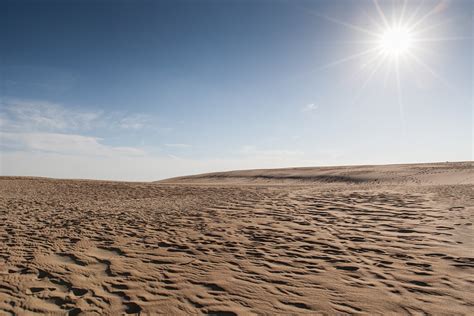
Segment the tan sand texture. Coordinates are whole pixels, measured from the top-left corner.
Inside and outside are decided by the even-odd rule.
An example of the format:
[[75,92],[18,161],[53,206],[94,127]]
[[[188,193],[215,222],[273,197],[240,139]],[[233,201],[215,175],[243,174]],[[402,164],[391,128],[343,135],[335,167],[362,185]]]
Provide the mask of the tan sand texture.
[[472,315],[474,311],[474,248],[473,235],[474,199],[472,162],[415,165],[368,166],[258,170],[218,173],[173,179],[156,183],[137,183],[10,177],[0,177],[0,315],[118,315],[122,314],[161,315],[375,315]]

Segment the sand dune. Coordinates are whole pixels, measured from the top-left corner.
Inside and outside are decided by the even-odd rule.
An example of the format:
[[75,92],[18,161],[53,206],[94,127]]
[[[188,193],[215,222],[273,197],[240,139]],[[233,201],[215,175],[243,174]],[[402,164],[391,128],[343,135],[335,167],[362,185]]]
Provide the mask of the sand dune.
[[285,184],[294,183],[304,184],[319,183],[338,183],[361,184],[365,183],[392,184],[474,184],[474,167],[473,162],[455,162],[450,163],[409,164],[389,165],[350,166],[334,167],[285,168],[281,169],[263,169],[221,172],[209,173],[191,176],[180,177],[158,181],[162,183],[214,183],[218,184],[227,183],[243,184],[248,183],[263,183],[272,184],[281,183]]
[[157,183],[136,183],[0,177],[0,314],[105,315],[128,314],[197,315],[286,315],[405,314],[472,315],[474,303],[474,248],[473,233],[474,201],[472,163],[467,163],[237,171],[179,178]]

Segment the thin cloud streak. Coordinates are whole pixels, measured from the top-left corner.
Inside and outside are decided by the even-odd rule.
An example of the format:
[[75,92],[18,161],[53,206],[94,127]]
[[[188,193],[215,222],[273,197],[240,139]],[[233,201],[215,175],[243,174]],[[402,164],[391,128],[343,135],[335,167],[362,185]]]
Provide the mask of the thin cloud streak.
[[84,131],[96,129],[113,129],[136,130],[144,129],[154,127],[156,118],[152,116],[140,113],[132,113],[132,114],[112,112],[79,110],[67,108],[59,104],[48,102],[33,100],[23,100],[11,99],[0,103],[0,130],[19,131]]
[[124,156],[131,156],[144,155],[146,151],[133,147],[109,146],[101,143],[102,139],[99,138],[73,134],[51,133],[18,133],[0,132],[0,148],[21,150],[26,151],[32,151],[49,152],[61,154],[84,156],[113,156],[117,155]]
[[192,146],[190,144],[176,143],[168,143],[170,144],[165,144],[166,147],[175,148],[183,149],[187,148],[191,148]]
[[314,104],[315,103],[310,103],[312,104],[307,104],[307,105],[303,107],[301,111],[304,112],[311,112],[316,110],[320,107],[319,106]]

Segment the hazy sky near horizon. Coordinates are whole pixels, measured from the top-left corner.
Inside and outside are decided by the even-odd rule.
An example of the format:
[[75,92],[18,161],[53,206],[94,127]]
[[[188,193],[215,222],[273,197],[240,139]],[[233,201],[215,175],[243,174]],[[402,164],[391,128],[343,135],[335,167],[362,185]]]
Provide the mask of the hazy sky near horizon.
[[[249,168],[473,160],[473,2],[468,0],[442,1],[238,1],[100,1],[2,0],[0,6],[0,174],[126,180],[153,180],[194,173]],[[410,48],[396,56],[390,51],[380,52],[380,38],[400,20],[400,28],[410,27]]]

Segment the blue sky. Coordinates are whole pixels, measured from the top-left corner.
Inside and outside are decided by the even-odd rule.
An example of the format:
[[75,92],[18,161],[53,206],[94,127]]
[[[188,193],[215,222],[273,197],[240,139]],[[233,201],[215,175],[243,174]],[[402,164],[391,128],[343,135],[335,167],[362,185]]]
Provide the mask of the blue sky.
[[[471,160],[473,155],[473,78],[473,3],[468,1],[304,1],[54,1],[4,1],[0,2],[0,174],[127,180],[151,180],[201,172],[253,168]],[[411,44],[409,56],[380,56],[378,35],[399,20],[410,26],[415,25],[416,41]]]

